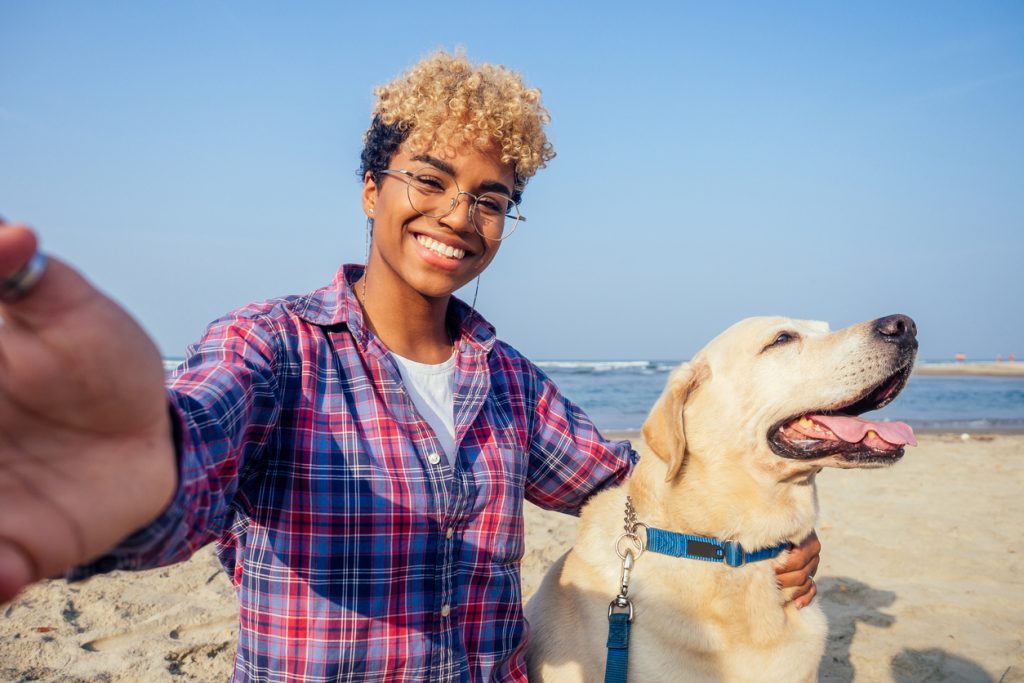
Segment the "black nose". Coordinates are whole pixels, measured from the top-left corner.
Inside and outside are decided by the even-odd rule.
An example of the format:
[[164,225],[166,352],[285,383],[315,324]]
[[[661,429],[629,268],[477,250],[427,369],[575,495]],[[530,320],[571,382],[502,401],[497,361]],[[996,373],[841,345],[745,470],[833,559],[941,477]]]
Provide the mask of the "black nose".
[[883,317],[875,321],[874,326],[874,330],[884,341],[892,343],[903,344],[916,340],[916,325],[910,317],[900,314]]

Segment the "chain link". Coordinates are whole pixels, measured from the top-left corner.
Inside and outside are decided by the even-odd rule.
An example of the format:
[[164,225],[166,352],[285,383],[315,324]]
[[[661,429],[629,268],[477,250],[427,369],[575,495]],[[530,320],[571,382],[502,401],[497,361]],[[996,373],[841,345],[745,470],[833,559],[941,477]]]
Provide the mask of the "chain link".
[[626,512],[624,518],[624,531],[628,534],[634,534],[638,523],[637,515],[630,496],[627,495],[626,500]]
[[637,515],[630,496],[626,497],[626,512],[624,518],[623,533],[616,539],[615,546],[616,554],[622,559],[624,559],[632,546],[635,558],[639,558],[645,550],[645,542],[637,532],[640,527],[647,528],[646,524],[638,521]]
[[[609,605],[609,618],[616,610],[627,610],[629,623],[633,618],[633,604],[628,598],[630,580],[635,561],[645,550],[644,542],[637,533],[638,528],[647,526],[639,521],[630,496],[626,497],[626,510],[624,518],[623,534],[618,537],[615,543],[616,554],[622,559],[619,592]],[[627,542],[624,546],[623,541]]]

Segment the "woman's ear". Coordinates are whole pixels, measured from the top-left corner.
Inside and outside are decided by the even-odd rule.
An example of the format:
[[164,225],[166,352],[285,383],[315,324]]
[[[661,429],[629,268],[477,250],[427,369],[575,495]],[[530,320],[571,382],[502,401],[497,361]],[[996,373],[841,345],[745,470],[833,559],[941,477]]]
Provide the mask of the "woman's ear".
[[368,218],[373,217],[378,196],[378,188],[377,184],[373,178],[373,173],[367,170],[364,176],[364,186],[361,196],[363,209]]
[[684,419],[684,408],[688,396],[698,385],[704,373],[692,363],[685,363],[675,370],[670,376],[664,391],[652,409],[642,428],[644,440],[650,450],[667,463],[666,481],[672,480],[679,472],[683,466],[686,450],[686,441]]

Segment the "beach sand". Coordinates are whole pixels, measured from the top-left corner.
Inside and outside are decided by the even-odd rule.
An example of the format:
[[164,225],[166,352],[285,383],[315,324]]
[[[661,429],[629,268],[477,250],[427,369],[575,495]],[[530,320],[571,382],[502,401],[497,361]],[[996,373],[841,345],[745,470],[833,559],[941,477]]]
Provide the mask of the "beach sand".
[[[963,681],[1024,682],[1024,460],[1024,435],[929,434],[895,468],[869,471],[825,471],[818,477],[822,512],[818,530],[823,544],[819,599],[831,625],[820,681],[908,682]],[[185,564],[146,572],[109,574],[73,586],[58,580],[32,587],[0,612],[0,681],[122,682],[225,681],[229,675],[237,634],[234,592],[209,547]],[[571,545],[577,520],[527,506],[527,551],[523,563],[524,594],[535,591],[547,566]]]
[[974,376],[1024,377],[1024,362],[1018,361],[1004,361],[996,363],[972,363],[968,362],[956,363],[939,363],[917,364],[914,369],[914,373],[919,375]]

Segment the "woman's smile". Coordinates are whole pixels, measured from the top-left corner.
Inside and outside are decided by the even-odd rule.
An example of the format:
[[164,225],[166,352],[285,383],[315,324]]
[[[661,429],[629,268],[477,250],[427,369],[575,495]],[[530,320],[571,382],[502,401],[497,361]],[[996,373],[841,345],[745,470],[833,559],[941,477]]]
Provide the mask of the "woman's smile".
[[417,242],[433,253],[450,260],[460,261],[469,253],[467,249],[423,234],[414,234],[415,238]]

